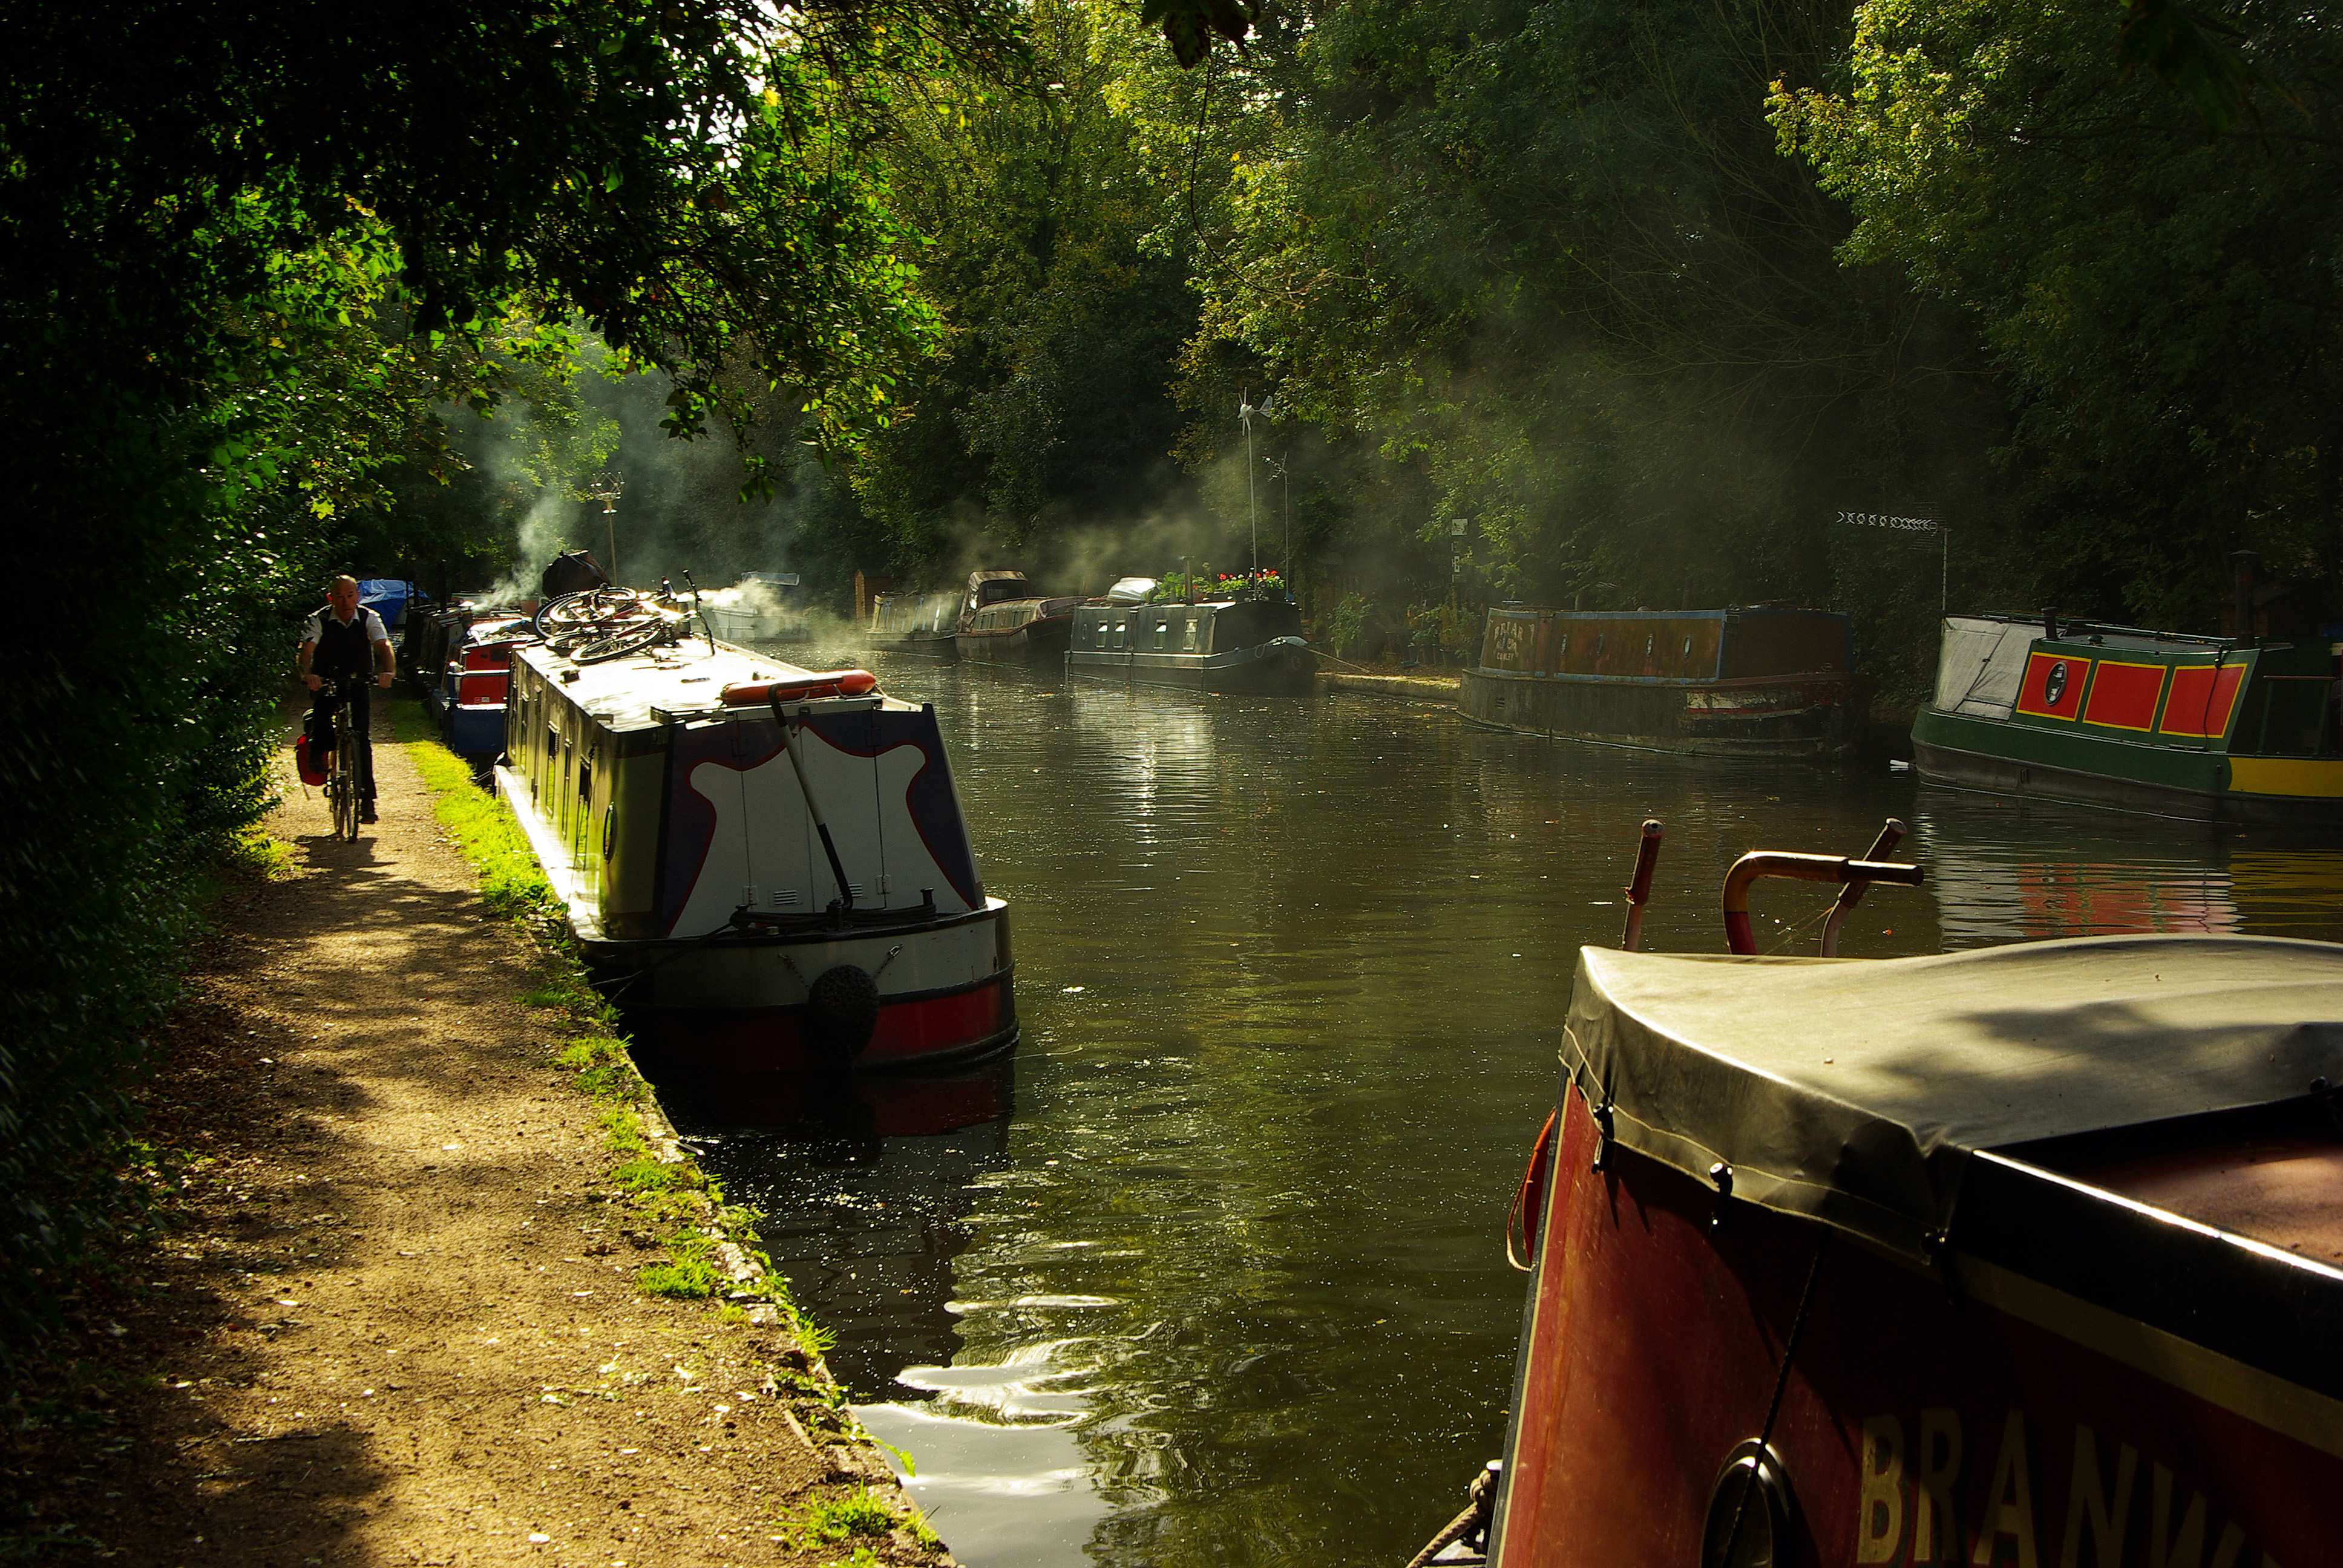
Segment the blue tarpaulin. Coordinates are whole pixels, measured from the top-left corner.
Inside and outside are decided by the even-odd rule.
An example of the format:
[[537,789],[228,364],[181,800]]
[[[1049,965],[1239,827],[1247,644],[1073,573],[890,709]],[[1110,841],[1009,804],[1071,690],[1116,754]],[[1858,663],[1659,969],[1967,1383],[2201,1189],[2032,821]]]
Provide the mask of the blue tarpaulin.
[[423,598],[411,581],[401,579],[359,579],[362,606],[376,611],[387,630],[395,631],[399,628],[405,609],[410,599]]

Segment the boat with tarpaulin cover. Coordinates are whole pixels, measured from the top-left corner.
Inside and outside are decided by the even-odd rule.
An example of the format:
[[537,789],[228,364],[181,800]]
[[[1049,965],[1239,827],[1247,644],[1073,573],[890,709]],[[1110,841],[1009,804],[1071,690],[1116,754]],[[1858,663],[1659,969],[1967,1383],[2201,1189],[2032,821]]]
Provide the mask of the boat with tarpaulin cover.
[[1438,1559],[1501,1565],[2001,1563],[2045,1568],[2290,1568],[2331,1561],[2343,1449],[2343,947],[2273,938],[2141,935],[2034,942],[1927,957],[1858,961],[1582,950],[1562,1049],[1559,1094],[1519,1201],[1531,1273],[1503,1460],[1485,1473],[1477,1529],[1453,1530]]
[[986,570],[970,573],[955,632],[955,648],[960,658],[985,662],[1039,662],[1046,665],[1061,663],[1068,646],[1074,608],[1083,602],[1080,596],[1050,598],[1037,596],[1022,571]]
[[1923,779],[1956,786],[2081,802],[2177,818],[2343,828],[2343,719],[2338,719],[2338,646],[2322,638],[2272,639],[2205,637],[2063,621],[2053,609],[2038,618],[1972,615],[1944,619],[1935,693],[1916,717],[1913,731],[1915,763]]
[[1580,612],[1503,605],[1488,612],[1479,664],[1460,672],[1459,711],[1473,723],[1532,734],[1708,756],[1830,760],[1851,756],[1868,705],[1870,681],[1852,672],[1850,618],[1832,611],[1763,606],[1711,610]]
[[864,670],[810,671],[719,641],[670,634],[663,644],[583,663],[544,643],[517,648],[499,789],[513,804],[604,988],[638,1020],[638,1042],[682,1064],[749,1070],[929,1063],[980,1056],[1013,1044],[1017,1032],[1006,904],[983,890],[933,707],[889,698]]

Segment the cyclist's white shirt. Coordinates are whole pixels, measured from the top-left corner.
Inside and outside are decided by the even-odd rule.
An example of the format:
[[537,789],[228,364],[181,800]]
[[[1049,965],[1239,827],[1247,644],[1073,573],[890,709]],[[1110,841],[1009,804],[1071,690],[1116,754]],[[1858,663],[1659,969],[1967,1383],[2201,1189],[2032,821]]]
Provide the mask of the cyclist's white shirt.
[[[360,605],[357,617],[363,624],[366,640],[369,648],[375,643],[388,640],[388,634],[377,613],[372,608]],[[325,619],[331,612],[329,607],[312,614],[307,619],[302,639],[304,643],[316,644],[321,641]]]

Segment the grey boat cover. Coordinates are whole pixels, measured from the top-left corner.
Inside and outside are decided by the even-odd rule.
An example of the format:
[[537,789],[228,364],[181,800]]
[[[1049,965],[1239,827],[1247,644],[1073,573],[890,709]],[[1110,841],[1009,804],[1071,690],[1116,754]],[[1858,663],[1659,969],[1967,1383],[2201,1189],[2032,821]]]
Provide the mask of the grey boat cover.
[[1972,617],[1944,618],[1934,705],[1939,711],[2004,719],[2010,719],[2019,691],[2031,643],[2041,629],[2039,626]]
[[1706,1181],[1718,1162],[1730,1168],[1733,1198],[1815,1218],[1917,1259],[1948,1226],[1968,1151],[2300,1097],[2318,1080],[2343,1084],[2343,945],[2269,938],[2141,935],[2044,941],[1920,958],[1873,960],[1653,955],[1583,948],[1562,1055],[1566,1072],[1594,1106],[1609,1105],[1616,1141]]

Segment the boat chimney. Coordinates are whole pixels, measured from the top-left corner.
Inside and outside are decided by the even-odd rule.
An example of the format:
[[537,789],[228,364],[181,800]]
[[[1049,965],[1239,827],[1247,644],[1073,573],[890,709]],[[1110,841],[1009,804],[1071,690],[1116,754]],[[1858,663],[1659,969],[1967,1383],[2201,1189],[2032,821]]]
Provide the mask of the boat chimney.
[[2056,641],[2059,636],[2059,607],[2051,606],[2043,608],[2041,612],[2046,639]]
[[2258,646],[2253,601],[2258,559],[2256,551],[2239,550],[2233,553],[2235,596],[2235,636],[2239,646],[2248,648]]

